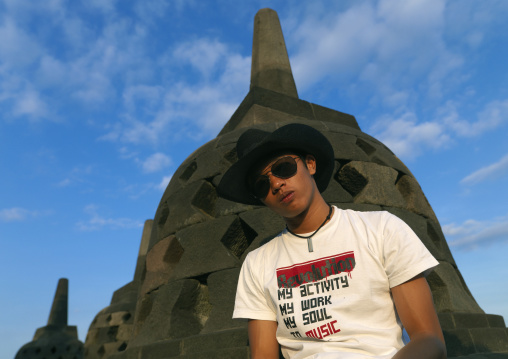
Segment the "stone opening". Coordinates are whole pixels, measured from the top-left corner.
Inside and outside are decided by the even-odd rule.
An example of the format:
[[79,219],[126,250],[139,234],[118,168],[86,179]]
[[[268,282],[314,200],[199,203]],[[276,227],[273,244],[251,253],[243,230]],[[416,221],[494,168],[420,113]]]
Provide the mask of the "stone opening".
[[222,244],[236,257],[237,257],[239,260],[245,251],[250,245],[254,239],[257,235],[257,232],[241,219],[235,219],[224,235],[221,239]]
[[353,197],[359,194],[368,183],[368,179],[358,172],[358,170],[351,166],[346,165],[342,167],[338,174],[337,179],[338,181],[346,191],[350,193]]
[[237,162],[238,158],[237,154],[236,147],[233,147],[232,149],[224,154],[224,160],[225,158],[228,162],[233,163]]
[[194,173],[197,169],[197,162],[195,161],[191,161],[193,162],[189,165],[187,167],[180,176],[179,179],[184,183],[186,183]]
[[445,239],[441,237],[432,224],[428,221],[427,222],[427,233],[429,237],[434,244],[438,249],[442,249],[442,241]]
[[373,154],[376,150],[374,147],[365,141],[359,138],[357,138],[356,145],[364,152],[369,156]]
[[122,316],[122,320],[123,322],[127,322],[131,317],[131,314],[129,313],[127,313]]
[[157,222],[157,226],[159,231],[161,231],[163,228],[169,216],[170,211],[169,208],[169,207],[166,201],[164,201],[161,205],[160,209],[159,210],[160,215]]
[[173,236],[169,241],[167,250],[164,254],[163,259],[163,261],[169,265],[168,271],[171,272],[180,260],[184,252],[184,248],[181,245],[177,238]]
[[218,197],[214,186],[207,181],[203,181],[203,182],[197,191],[192,199],[191,204],[205,213],[213,217],[214,217],[215,213],[215,205]]
[[126,347],[127,349],[127,344],[128,343],[124,342],[118,347],[118,351],[120,351],[118,352],[125,351]]

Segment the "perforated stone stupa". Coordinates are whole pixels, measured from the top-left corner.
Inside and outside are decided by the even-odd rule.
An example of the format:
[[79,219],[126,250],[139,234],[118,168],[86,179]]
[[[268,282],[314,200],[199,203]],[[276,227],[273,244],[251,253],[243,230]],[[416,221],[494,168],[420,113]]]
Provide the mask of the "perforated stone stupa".
[[21,347],[15,357],[15,359],[83,359],[83,343],[78,340],[77,326],[68,326],[68,279],[62,277],[58,283],[47,325],[36,330],[33,341],[28,343]]
[[[137,296],[136,303],[129,299],[129,313],[133,312],[131,331],[119,340],[117,332],[113,341],[116,353],[105,347],[101,352],[87,339],[86,347],[95,348],[94,353],[88,352],[87,358],[144,359],[189,358],[249,358],[246,322],[231,320],[238,274],[246,254],[270,239],[284,228],[284,222],[265,208],[234,203],[217,197],[216,187],[226,169],[237,160],[235,149],[237,139],[247,128],[258,128],[269,131],[291,122],[305,123],[321,131],[333,144],[336,165],[333,179],[324,194],[326,200],[340,208],[364,211],[386,210],[396,215],[409,224],[441,264],[428,278],[447,343],[449,357],[488,352],[508,352],[508,337],[502,316],[485,314],[471,295],[451,254],[436,216],[416,180],[407,167],[381,142],[362,132],[353,116],[301,100],[298,96],[277,14],[271,9],[261,9],[255,17],[251,80],[250,91],[217,137],[199,148],[183,162],[173,176],[158,206],[141,268],[138,259],[139,281],[135,282]],[[102,328],[112,328],[111,321],[127,310],[114,307],[99,313],[96,321],[111,318]],[[100,324],[91,325],[89,337],[96,338]]]

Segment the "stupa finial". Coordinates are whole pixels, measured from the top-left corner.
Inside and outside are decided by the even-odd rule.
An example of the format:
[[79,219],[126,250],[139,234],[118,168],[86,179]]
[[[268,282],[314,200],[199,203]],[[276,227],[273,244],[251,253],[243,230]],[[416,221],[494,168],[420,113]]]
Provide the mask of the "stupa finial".
[[64,278],[59,279],[52,306],[47,325],[54,325],[64,327],[66,327],[68,322],[68,279]]
[[251,89],[254,87],[260,87],[294,97],[298,98],[298,95],[289,60],[281,27],[277,13],[273,9],[265,8],[258,11],[255,17],[254,24],[251,77]]

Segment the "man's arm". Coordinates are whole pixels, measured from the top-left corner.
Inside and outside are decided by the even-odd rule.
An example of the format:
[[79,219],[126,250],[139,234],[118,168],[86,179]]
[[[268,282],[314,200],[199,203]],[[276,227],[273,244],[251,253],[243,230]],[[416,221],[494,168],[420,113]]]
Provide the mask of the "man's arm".
[[276,338],[277,322],[265,320],[249,320],[248,325],[248,329],[249,343],[252,359],[279,359],[279,345]]
[[393,298],[399,317],[409,336],[411,341],[394,356],[393,359],[401,359],[405,358],[418,359],[446,359],[446,348],[442,332],[434,306],[431,292],[426,280],[421,274],[402,284],[391,289]]

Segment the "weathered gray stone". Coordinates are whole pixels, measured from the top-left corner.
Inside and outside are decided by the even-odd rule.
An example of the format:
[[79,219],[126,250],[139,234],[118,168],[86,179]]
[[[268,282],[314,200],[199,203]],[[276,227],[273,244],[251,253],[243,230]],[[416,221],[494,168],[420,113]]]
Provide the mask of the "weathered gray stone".
[[240,262],[231,251],[228,250],[221,241],[227,235],[229,230],[236,225],[237,216],[229,216],[189,227],[176,233],[177,238],[184,251],[179,263],[175,268],[171,275],[172,280],[183,278],[195,277],[221,270],[232,268],[240,266]]
[[249,87],[261,87],[290,96],[298,98],[297,92],[291,69],[279,20],[276,12],[271,9],[266,8],[259,10],[254,19],[255,24],[252,54],[251,83]]
[[470,329],[471,335],[477,352],[488,352],[504,352],[508,353],[508,337],[505,329],[498,328],[474,328]]
[[432,290],[435,305],[437,312],[455,312],[478,313],[483,313],[483,312],[471,295],[464,289],[455,269],[452,265],[446,262],[440,262],[440,265],[436,267],[432,273],[430,273],[427,279]]
[[177,339],[198,334],[201,330],[206,322],[210,313],[211,309],[208,299],[208,288],[197,280],[191,279],[185,279],[172,282],[168,284],[164,285],[142,297],[136,308],[135,322],[133,332],[134,337],[128,345],[139,346],[153,343],[160,340]]
[[184,250],[175,235],[168,236],[153,246],[147,255],[146,274],[142,285],[139,294],[143,295],[157,288],[163,284],[167,283],[169,277],[171,277],[172,272],[182,257]]
[[410,211],[424,216],[432,220],[433,221],[437,222],[437,219],[434,213],[420,187],[416,180],[412,177],[408,175],[404,175],[396,182],[396,187],[402,195],[405,200],[407,204],[406,208]]
[[369,157],[361,148],[356,145],[357,137],[353,135],[341,133],[325,133],[334,150],[336,160],[357,161],[368,161]]
[[[207,281],[209,291],[210,303],[212,307],[210,316],[201,333],[209,333],[220,332],[227,329],[236,328],[246,328],[247,322],[245,321],[232,319],[236,290],[240,269],[236,268],[227,270],[215,272],[208,276]],[[231,338],[228,333],[225,339],[221,337],[221,340],[227,340],[223,347],[229,347],[232,340],[237,337]],[[240,334],[244,337],[245,331],[233,331],[234,336]],[[217,348],[217,346],[208,346],[211,348]],[[213,335],[206,338],[215,338]],[[245,345],[245,340],[242,344]]]
[[405,201],[401,194],[396,189],[394,185],[398,175],[398,172],[392,168],[379,165],[374,163],[353,161],[342,167],[339,173],[338,179],[340,184],[354,196],[354,203],[377,204],[388,206],[405,208]]

